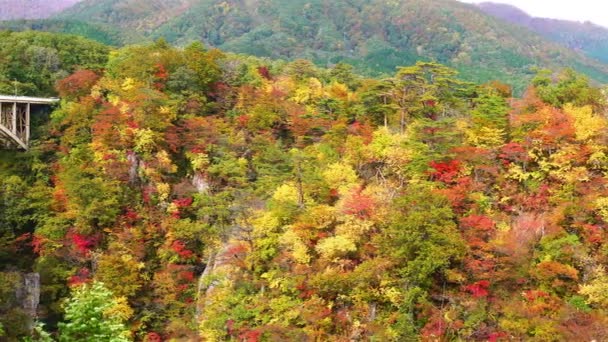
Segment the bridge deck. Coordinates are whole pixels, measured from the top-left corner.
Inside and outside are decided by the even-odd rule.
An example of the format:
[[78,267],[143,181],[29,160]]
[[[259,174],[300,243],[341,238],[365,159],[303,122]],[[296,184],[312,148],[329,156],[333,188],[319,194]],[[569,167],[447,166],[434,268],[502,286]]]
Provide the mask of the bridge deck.
[[30,122],[31,110],[32,105],[38,106],[40,105],[47,106],[58,102],[59,98],[50,98],[32,97],[16,96],[0,95],[0,142],[7,147],[14,146],[20,148],[27,149],[30,137]]
[[49,98],[33,97],[17,96],[1,95],[0,93],[0,102],[9,103],[19,103],[42,104],[46,104],[50,105],[55,103],[59,101],[59,98]]

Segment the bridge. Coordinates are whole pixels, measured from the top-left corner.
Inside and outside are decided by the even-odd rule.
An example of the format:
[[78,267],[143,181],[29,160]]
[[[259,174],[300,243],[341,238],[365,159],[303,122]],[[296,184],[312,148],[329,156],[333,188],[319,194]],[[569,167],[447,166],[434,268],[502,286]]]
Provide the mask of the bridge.
[[57,103],[60,99],[56,98],[44,98],[0,95],[0,145],[9,148],[19,148],[27,150],[29,145],[30,137],[31,114],[37,112],[41,109]]

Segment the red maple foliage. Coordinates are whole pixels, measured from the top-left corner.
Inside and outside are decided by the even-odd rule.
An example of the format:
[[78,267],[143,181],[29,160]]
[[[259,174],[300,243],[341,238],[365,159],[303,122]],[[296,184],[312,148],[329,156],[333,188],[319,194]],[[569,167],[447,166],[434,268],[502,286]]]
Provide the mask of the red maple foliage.
[[189,283],[193,282],[195,278],[195,276],[194,272],[190,271],[184,271],[179,274],[179,275],[182,280]]
[[434,161],[430,163],[430,167],[432,167],[435,171],[430,173],[432,179],[442,182],[447,183],[453,183],[455,179],[460,171],[461,165],[459,161],[455,160],[443,162],[438,162]]
[[518,201],[526,211],[533,212],[544,212],[549,204],[549,199],[551,194],[549,186],[546,184],[542,184],[537,191],[533,193],[528,196],[520,196],[520,201]]
[[180,257],[187,259],[188,259],[194,256],[194,253],[186,247],[185,243],[179,240],[175,240],[172,244],[171,247],[173,251],[177,253]]
[[261,341],[262,333],[260,330],[246,330],[246,331],[240,334],[239,337],[239,341],[246,342],[257,342]]
[[603,230],[600,226],[594,225],[584,224],[582,227],[583,231],[583,235],[585,238],[585,240],[592,244],[601,244],[603,240]]
[[118,135],[118,127],[124,120],[126,118],[118,107],[108,104],[107,104],[102,111],[97,114],[94,122],[91,127],[96,140],[103,143],[107,148],[120,149],[122,141],[122,139],[117,139]]
[[500,158],[508,162],[524,161],[530,158],[528,155],[525,148],[519,143],[515,142],[510,142],[502,147],[500,151],[499,158]]
[[157,63],[155,66],[156,70],[154,76],[159,79],[164,80],[168,78],[169,76],[169,74],[166,68],[163,64]]
[[488,335],[488,342],[496,342],[500,340],[501,339],[508,337],[508,334],[504,332],[494,332]]
[[67,236],[69,240],[70,245],[74,247],[78,253],[82,255],[87,256],[90,252],[100,241],[100,235],[85,235],[77,233],[72,230],[68,234]]
[[138,213],[132,209],[130,208],[128,208],[125,213],[124,216],[125,218],[131,222],[132,222],[138,219],[139,217]]
[[432,341],[441,340],[441,337],[445,335],[448,325],[445,321],[439,310],[432,310],[431,316],[427,319],[429,320],[421,330],[420,333],[424,340]]
[[100,76],[94,72],[89,70],[78,70],[71,75],[57,82],[56,89],[62,98],[80,97],[89,94],[91,89],[97,82],[100,78]]
[[491,283],[487,280],[481,280],[465,287],[465,290],[469,292],[476,298],[481,298],[486,297],[490,294],[489,293],[488,289]]
[[273,79],[272,78],[269,70],[268,67],[264,66],[259,66],[257,70],[260,75],[261,76],[266,79],[269,80]]
[[247,115],[244,114],[239,116],[236,119],[239,125],[239,126],[243,128],[247,126],[248,122],[250,121],[250,117]]
[[489,231],[494,229],[495,225],[494,221],[488,217],[483,215],[472,215],[461,218],[460,223],[463,228],[468,229],[475,229],[483,231]]
[[31,247],[31,243],[32,235],[31,233],[24,233],[16,238],[15,240],[14,238],[13,245],[14,245],[16,250],[19,250],[28,249],[30,245]]
[[145,336],[144,341],[147,342],[161,342],[163,341],[162,336],[155,332],[150,332]]
[[348,128],[349,135],[350,134],[359,136],[363,138],[363,143],[367,145],[373,140],[373,134],[374,130],[373,126],[368,123],[364,123],[360,121],[354,121]]
[[40,255],[43,249],[45,239],[39,235],[34,234],[32,238],[31,244],[33,252]]
[[156,80],[155,84],[154,82],[154,87],[159,90],[161,90],[165,88],[165,84],[164,82],[168,79],[169,75],[169,73],[166,68],[163,64],[157,63],[155,66],[155,71],[154,76]]
[[68,285],[71,286],[75,286],[88,282],[90,279],[90,270],[86,268],[80,268],[76,274],[71,276],[68,280]]
[[189,197],[190,198],[183,198],[174,200],[173,203],[179,208],[185,208],[191,206],[193,202],[193,198]]
[[345,199],[343,212],[349,215],[353,215],[361,219],[366,219],[370,217],[373,213],[375,205],[374,199],[370,196],[363,194],[358,190],[350,194],[350,196]]
[[534,301],[538,299],[545,298],[549,297],[549,294],[543,291],[539,290],[525,290],[527,291],[523,291],[523,296],[526,300],[530,302]]

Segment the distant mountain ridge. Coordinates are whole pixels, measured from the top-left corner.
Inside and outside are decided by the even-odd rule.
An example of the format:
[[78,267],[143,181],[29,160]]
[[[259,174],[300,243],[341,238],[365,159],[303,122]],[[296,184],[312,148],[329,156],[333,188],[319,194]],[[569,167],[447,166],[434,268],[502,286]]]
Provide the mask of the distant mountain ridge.
[[0,20],[34,19],[40,19],[47,18],[78,3],[80,0],[0,0]]
[[528,14],[524,11],[512,5],[489,2],[484,2],[477,5],[482,11],[499,19],[518,25],[523,26],[541,35],[546,38],[604,62],[608,63],[608,28],[589,22],[581,22],[565,20],[534,17]]
[[[231,52],[289,60],[305,58],[325,67],[342,61],[354,65],[360,73],[368,75],[391,75],[397,66],[410,65],[420,60],[432,60],[457,68],[465,79],[480,82],[498,79],[511,84],[521,91],[537,68],[561,69],[571,67],[600,82],[608,83],[608,65],[560,45],[558,41],[536,33],[525,27],[512,25],[485,13],[477,6],[451,0],[221,0],[84,0],[47,20],[3,23],[0,27],[20,30],[33,29],[80,34],[113,45],[136,43],[164,38],[172,44],[183,45],[196,41]],[[527,15],[518,14],[525,20]]]
[[602,82],[608,81],[608,67],[546,40],[542,37],[523,28],[514,27],[485,14],[475,6],[452,0],[410,0],[394,1],[372,0],[295,0],[286,2],[281,0],[125,0],[85,0],[58,15],[57,19],[86,21],[110,26],[138,34],[125,38],[125,42],[141,41],[142,36],[151,39],[163,37],[172,43],[183,45],[196,39],[228,51],[283,59],[306,58],[324,66],[343,61],[356,65],[359,71],[369,74],[392,73],[396,66],[412,64],[418,60],[433,60],[456,67],[465,77],[477,81],[500,79],[521,87],[537,67],[563,68],[572,67]]

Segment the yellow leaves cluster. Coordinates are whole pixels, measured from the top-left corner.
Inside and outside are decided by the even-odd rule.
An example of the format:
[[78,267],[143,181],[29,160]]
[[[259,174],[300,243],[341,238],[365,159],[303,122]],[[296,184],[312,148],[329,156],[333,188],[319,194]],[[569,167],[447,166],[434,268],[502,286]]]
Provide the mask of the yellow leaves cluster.
[[608,197],[600,197],[602,198],[598,198],[595,202],[595,207],[597,211],[605,222],[608,222]]
[[292,78],[286,76],[282,76],[277,78],[277,80],[272,83],[267,83],[265,87],[265,91],[269,94],[276,92],[289,93],[293,92],[296,87],[296,84]]
[[373,141],[368,145],[371,155],[377,158],[383,159],[393,173],[400,175],[403,173],[405,168],[413,158],[413,153],[408,149],[402,146],[407,139],[407,136],[402,134],[392,134],[387,127],[381,127],[373,133]]
[[[528,154],[532,160],[538,164],[538,168],[532,171],[526,172],[520,165],[512,164],[509,168],[507,175],[508,178],[523,182],[531,180],[536,181],[541,181],[548,178],[561,181],[567,184],[572,184],[578,182],[585,182],[589,181],[591,176],[587,167],[583,165],[577,165],[573,157],[579,154],[580,147],[575,144],[567,144],[561,146],[556,152],[547,156],[541,149],[537,148],[530,150]],[[592,155],[587,163],[594,163],[600,168],[604,163],[603,158],[605,158],[603,151],[599,150]]]
[[170,214],[172,214],[179,213],[179,209],[178,205],[172,202],[167,207],[166,212]]
[[576,139],[580,141],[587,141],[592,139],[604,130],[606,129],[606,120],[602,117],[594,114],[591,106],[576,107],[568,103],[564,108],[565,112],[574,118],[574,124]]
[[340,194],[345,194],[352,190],[354,187],[358,186],[358,177],[354,169],[349,165],[340,161],[329,166],[326,171],[323,172],[323,177],[329,186],[338,190]]
[[[296,103],[305,105],[310,104],[321,98],[330,98],[345,102],[350,102],[356,100],[357,97],[355,93],[351,92],[347,86],[337,81],[325,86],[316,78],[310,77],[307,82],[300,85],[295,90],[291,99]],[[311,105],[310,109],[314,109],[315,107]]]
[[303,219],[307,223],[313,226],[318,229],[323,229],[327,228],[335,222],[336,218],[336,210],[334,207],[327,205],[316,205],[308,209],[306,214]]
[[500,146],[504,144],[506,134],[504,130],[502,129],[487,127],[480,127],[478,130],[470,129],[465,130],[466,140],[467,144],[478,147],[487,148],[494,148]]
[[177,172],[177,167],[172,161],[169,155],[166,151],[162,150],[156,153],[156,160],[158,164],[158,167],[162,170],[169,173],[173,173]]
[[[99,257],[98,264],[98,268],[96,274],[96,279],[102,282],[116,295],[120,297],[132,297],[141,288],[142,280],[140,276],[140,271],[146,266],[128,254],[118,253],[113,254],[105,254]],[[127,307],[120,306],[115,309],[117,313],[128,314],[125,311]]]
[[171,186],[167,183],[158,183],[156,186],[158,194],[159,200],[162,201],[166,201],[169,197],[171,190]]
[[604,267],[598,265],[593,271],[593,276],[591,281],[586,284],[581,286],[578,293],[587,297],[587,304],[597,305],[605,309],[608,309],[608,276]]
[[121,86],[122,90],[128,91],[134,89],[135,87],[136,81],[132,78],[126,78],[122,84]]
[[323,96],[323,85],[318,79],[310,77],[308,80],[307,84],[305,84],[296,89],[294,96],[292,98],[293,101],[300,104],[305,104],[309,102],[313,101]]
[[272,197],[272,199],[280,203],[287,204],[291,204],[295,205],[299,203],[298,202],[299,197],[297,187],[292,182],[283,184],[276,189]]
[[567,183],[582,182],[589,181],[588,169],[585,167],[574,166],[572,160],[572,156],[577,154],[578,150],[578,146],[572,145],[564,145],[560,150],[553,154],[547,159],[540,159],[538,163],[541,171],[553,178],[561,180]]
[[341,257],[351,252],[355,252],[357,248],[355,244],[351,239],[346,236],[340,235],[329,237],[322,240],[317,244],[316,249],[319,254],[324,258],[331,260],[336,258]]
[[604,172],[608,171],[608,157],[606,154],[605,148],[602,146],[590,146],[591,150],[593,151],[588,160],[587,163],[591,169],[604,171]]
[[177,119],[177,114],[174,108],[173,108],[169,106],[161,106],[158,110],[160,117],[164,118],[165,120],[170,121]]
[[343,222],[336,227],[335,231],[338,236],[342,236],[354,242],[359,242],[364,236],[368,232],[373,228],[374,224],[373,222],[359,219],[351,215],[344,216]]
[[308,248],[304,243],[300,237],[292,230],[288,229],[280,238],[280,242],[284,245],[291,250],[293,258],[299,263],[306,264],[310,262],[311,258]]
[[519,181],[520,182],[524,182],[530,180],[541,180],[545,177],[542,172],[535,171],[531,172],[525,172],[522,167],[516,164],[511,164],[507,173],[507,178]]
[[347,101],[351,100],[353,95],[349,90],[347,86],[341,83],[335,82],[326,87],[325,93],[330,97],[338,99],[345,101]]
[[189,160],[194,171],[202,171],[206,169],[210,164],[209,156],[205,153],[194,153],[188,152],[187,151],[186,156]]
[[254,235],[258,236],[262,236],[268,233],[276,230],[280,226],[280,222],[278,217],[271,212],[267,211],[263,212],[259,212],[254,214],[254,218],[252,219],[252,223],[254,230]]
[[127,298],[122,296],[115,299],[116,305],[113,306],[104,311],[104,317],[117,317],[125,321],[129,320],[134,314],[134,310],[129,306]]
[[148,128],[146,129],[139,129],[135,130],[135,146],[134,150],[138,153],[144,154],[152,152],[156,144],[156,133]]

